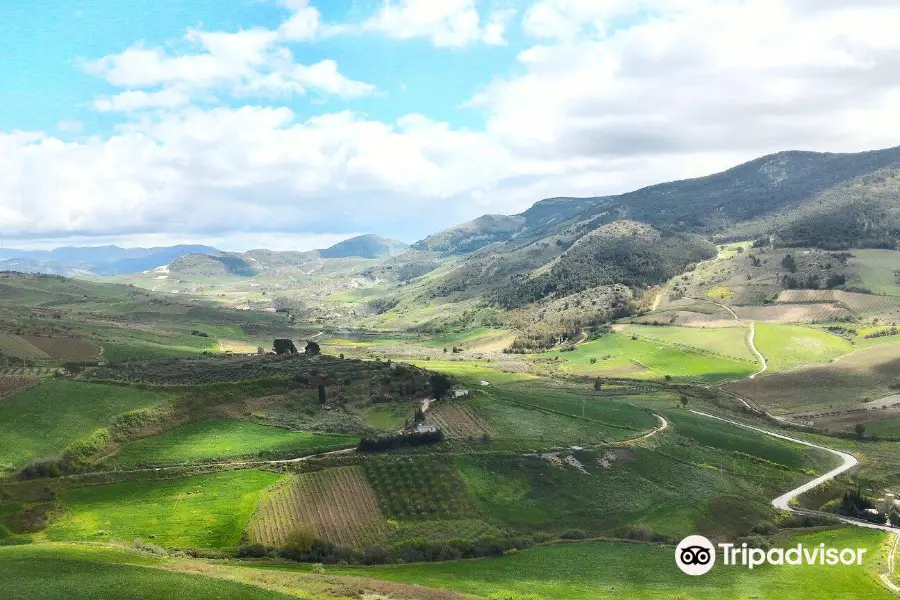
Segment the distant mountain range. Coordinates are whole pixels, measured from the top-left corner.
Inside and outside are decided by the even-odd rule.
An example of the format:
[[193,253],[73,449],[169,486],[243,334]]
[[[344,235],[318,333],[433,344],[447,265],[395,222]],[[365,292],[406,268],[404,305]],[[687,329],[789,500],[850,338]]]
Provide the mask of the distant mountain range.
[[[304,269],[337,259],[400,259],[377,276],[402,279],[433,270],[441,257],[462,257],[456,267],[431,283],[433,296],[459,292],[465,295],[501,288],[525,300],[581,289],[568,279],[609,282],[617,277],[633,278],[634,273],[618,273],[612,265],[628,263],[625,254],[642,256],[635,264],[659,264],[664,257],[645,244],[673,249],[680,244],[689,249],[682,256],[687,261],[708,253],[707,243],[770,236],[780,245],[842,249],[854,247],[896,248],[900,239],[900,151],[900,147],[853,154],[839,154],[789,151],[766,156],[710,176],[656,185],[620,195],[584,198],[561,197],[541,200],[519,215],[487,215],[432,235],[411,246],[373,234],[351,238],[326,249],[303,252],[250,251],[245,253],[222,252],[208,246],[178,246],[146,249],[98,248],[62,248],[51,251],[0,250],[0,269],[73,275],[118,275],[138,273],[168,264],[173,272],[206,276],[230,275],[245,277],[285,267]],[[624,226],[605,229],[601,235],[588,235],[618,221]],[[639,277],[633,280],[644,285],[656,282]],[[604,264],[602,273],[592,273],[591,268]],[[659,273],[680,267],[672,264]]]
[[374,235],[363,235],[346,240],[326,249],[306,252],[277,252],[266,250],[255,250],[245,253],[223,252],[213,247],[201,245],[183,245],[149,248],[121,248],[117,246],[87,247],[65,247],[47,251],[37,250],[0,249],[0,270],[53,274],[72,276],[110,276],[134,274],[152,270],[160,266],[173,265],[174,270],[201,271],[218,274],[227,273],[242,276],[252,276],[261,270],[304,263],[325,258],[356,258],[375,259],[392,257],[404,252],[410,247],[402,242]]
[[63,275],[119,275],[136,273],[162,266],[188,254],[218,252],[215,248],[202,245],[178,245],[169,247],[139,248],[122,248],[115,246],[89,247],[65,247],[47,251],[7,249],[0,249],[0,270],[8,270],[32,273],[43,273]]

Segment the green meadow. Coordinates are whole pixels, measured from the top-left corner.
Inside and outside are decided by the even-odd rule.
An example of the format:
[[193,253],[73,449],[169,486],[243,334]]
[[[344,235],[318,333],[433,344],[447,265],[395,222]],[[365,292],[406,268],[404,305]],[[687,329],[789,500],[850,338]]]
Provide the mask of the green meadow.
[[752,570],[716,565],[710,573],[700,577],[691,577],[680,572],[675,566],[673,547],[615,542],[598,542],[565,544],[525,551],[503,558],[461,562],[343,569],[338,573],[376,577],[387,580],[449,589],[486,598],[521,600],[620,600],[626,598],[646,600],[726,600],[807,598],[818,600],[888,600],[896,597],[878,582],[880,548],[885,536],[882,532],[848,528],[799,536],[786,541],[788,545],[802,544],[812,546],[824,543],[830,547],[858,547],[867,549],[864,567],[826,566],[765,566]]
[[771,371],[783,371],[806,365],[829,362],[853,350],[853,345],[848,341],[840,337],[815,328],[793,325],[756,323],[755,345],[765,358]]
[[678,380],[711,382],[742,378],[756,371],[758,366],[750,361],[741,361],[710,353],[694,352],[665,343],[633,338],[620,334],[609,334],[595,340],[581,344],[573,351],[554,351],[538,355],[542,357],[559,357],[564,370],[576,374],[660,378],[667,376]]
[[53,380],[28,389],[18,394],[3,399],[0,409],[0,467],[18,467],[34,459],[59,456],[69,444],[89,435],[96,430],[107,426],[113,417],[132,410],[159,405],[170,400],[167,394],[127,387],[86,383],[62,380]]
[[243,458],[288,457],[354,445],[359,439],[347,436],[309,433],[227,419],[215,419],[186,425],[161,434],[132,442],[124,446],[108,460],[109,465],[128,466],[147,464],[185,463]]
[[135,481],[71,488],[60,493],[57,498],[64,510],[63,515],[49,526],[45,533],[48,539],[58,541],[85,541],[106,542],[117,539],[129,541],[138,538],[166,547],[222,548],[236,545],[262,491],[281,477],[277,474],[255,470],[241,470],[155,481]]

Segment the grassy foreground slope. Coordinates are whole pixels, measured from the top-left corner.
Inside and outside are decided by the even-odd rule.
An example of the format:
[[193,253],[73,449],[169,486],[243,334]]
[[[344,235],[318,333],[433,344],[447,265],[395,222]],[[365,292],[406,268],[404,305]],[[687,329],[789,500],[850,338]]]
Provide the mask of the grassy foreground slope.
[[0,407],[0,469],[18,467],[33,459],[57,456],[71,443],[87,436],[97,429],[106,427],[114,416],[133,410],[162,404],[170,398],[165,394],[132,388],[59,380],[45,383],[4,399]]
[[870,600],[895,598],[875,578],[883,533],[850,528],[798,536],[788,542],[792,546],[801,541],[806,546],[867,548],[865,566],[766,566],[752,570],[717,565],[711,572],[701,577],[683,575],[675,566],[672,547],[610,542],[568,544],[536,549],[497,559],[463,562],[346,569],[341,572],[444,588],[489,598],[551,600],[617,600],[623,598],[639,598],[643,600],[670,600],[674,598],[696,600],[743,600],[747,598],[780,599],[800,596],[820,600]]
[[184,463],[253,457],[298,455],[316,451],[355,444],[359,439],[347,436],[316,434],[226,419],[215,419],[191,424],[171,430],[165,433],[135,441],[126,445],[107,462],[112,465],[129,466],[147,464]]
[[95,600],[99,598],[114,598],[118,600],[169,600],[175,597],[197,600],[282,600],[290,597],[245,584],[201,576],[165,571],[122,562],[151,562],[133,553],[74,547],[25,546],[21,547],[0,548],[0,597],[19,600]]
[[277,474],[253,470],[224,472],[155,482],[137,481],[73,488],[59,494],[58,499],[65,509],[64,515],[46,530],[48,539],[66,541],[97,541],[145,539],[167,547],[219,548],[237,545],[244,527],[257,503],[261,491],[279,479]]

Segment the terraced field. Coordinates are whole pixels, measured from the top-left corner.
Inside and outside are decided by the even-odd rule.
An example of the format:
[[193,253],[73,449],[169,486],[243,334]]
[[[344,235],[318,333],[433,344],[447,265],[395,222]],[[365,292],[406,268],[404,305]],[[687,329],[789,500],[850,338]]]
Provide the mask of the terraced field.
[[382,540],[388,532],[388,526],[381,514],[375,494],[361,467],[343,467],[313,473],[289,475],[265,491],[246,529],[249,541],[272,547],[282,547],[292,533],[303,527],[310,527],[318,537],[347,547],[363,549]]
[[853,315],[851,311],[833,304],[784,304],[769,306],[738,306],[733,309],[740,319],[746,321],[754,321],[762,323],[820,323],[840,320]]

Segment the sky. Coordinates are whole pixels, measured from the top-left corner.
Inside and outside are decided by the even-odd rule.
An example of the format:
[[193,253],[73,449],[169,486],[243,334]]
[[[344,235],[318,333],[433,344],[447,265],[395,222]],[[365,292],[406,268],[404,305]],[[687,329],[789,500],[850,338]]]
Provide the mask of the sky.
[[109,244],[132,246],[205,243],[229,250],[261,248],[302,250],[326,246],[359,233],[376,233],[409,242],[487,213],[513,214],[546,197],[618,194],[651,184],[713,173],[768,153],[791,149],[850,152],[900,145],[900,4],[895,0],[321,0],[0,0],[0,246],[31,248]]

